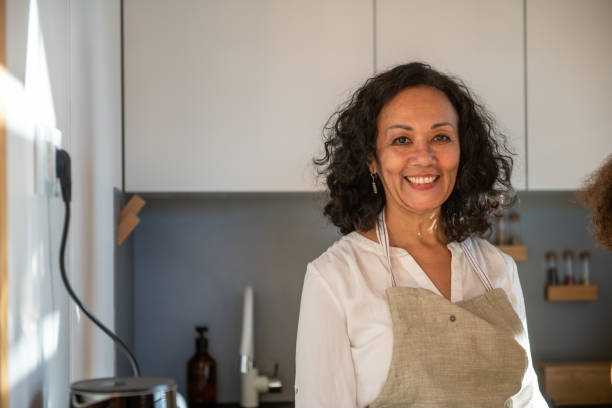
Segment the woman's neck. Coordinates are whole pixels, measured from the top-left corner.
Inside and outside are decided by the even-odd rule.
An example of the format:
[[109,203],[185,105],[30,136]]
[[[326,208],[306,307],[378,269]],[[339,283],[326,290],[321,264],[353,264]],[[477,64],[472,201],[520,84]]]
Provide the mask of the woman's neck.
[[384,210],[389,237],[390,245],[407,249],[416,245],[433,246],[441,245],[446,245],[446,238],[442,230],[441,221],[440,208],[433,209],[429,211],[421,213],[410,212],[405,210],[387,206]]

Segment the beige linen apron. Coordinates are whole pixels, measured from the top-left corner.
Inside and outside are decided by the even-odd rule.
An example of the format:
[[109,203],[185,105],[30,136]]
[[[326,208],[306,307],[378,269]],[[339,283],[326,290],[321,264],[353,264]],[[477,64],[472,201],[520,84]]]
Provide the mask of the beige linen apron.
[[393,286],[385,290],[392,318],[393,338],[392,360],[386,381],[379,395],[368,407],[372,408],[401,407],[512,407],[510,397],[519,392],[528,364],[528,359],[525,349],[515,340],[523,331],[523,326],[502,288],[493,288],[488,278],[473,257],[470,240],[464,241],[461,246],[469,262],[487,290],[483,295],[454,303],[424,288],[398,287],[392,272],[387,229],[383,210],[377,224],[377,236],[386,253]]

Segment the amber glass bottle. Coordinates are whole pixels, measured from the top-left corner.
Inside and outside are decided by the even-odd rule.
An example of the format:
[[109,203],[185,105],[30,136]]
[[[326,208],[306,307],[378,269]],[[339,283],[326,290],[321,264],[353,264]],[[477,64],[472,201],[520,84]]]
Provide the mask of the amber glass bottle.
[[208,341],[204,334],[208,330],[207,327],[199,326],[195,328],[199,335],[196,341],[196,352],[189,360],[187,366],[187,396],[189,408],[208,408],[216,406],[216,363],[212,357],[208,354]]
[[557,269],[557,256],[555,252],[550,251],[546,253],[547,269],[547,285],[559,285],[559,281]]

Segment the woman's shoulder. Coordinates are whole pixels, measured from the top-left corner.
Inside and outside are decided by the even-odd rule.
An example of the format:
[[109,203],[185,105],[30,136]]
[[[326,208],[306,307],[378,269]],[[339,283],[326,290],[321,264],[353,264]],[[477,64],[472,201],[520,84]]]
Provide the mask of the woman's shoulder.
[[355,231],[343,236],[331,245],[318,257],[309,263],[307,269],[307,273],[319,275],[327,280],[352,274],[358,265],[363,264],[364,259],[367,263],[367,257],[377,256],[378,244]]
[[494,288],[502,288],[506,293],[511,304],[521,320],[525,321],[525,310],[523,297],[517,265],[513,258],[499,249],[489,242],[480,238],[471,238],[474,244],[481,252],[487,269],[485,270]]
[[498,284],[507,279],[512,280],[516,269],[516,265],[514,259],[486,240],[479,237],[472,236],[461,243],[467,250],[472,252],[476,261],[480,263],[484,268],[490,279],[492,280],[495,287],[496,280]]
[[482,238],[478,237],[472,237],[468,239],[471,239],[475,246],[477,246],[485,257],[492,258],[503,261],[506,265],[511,266],[514,262],[513,258],[488,241]]

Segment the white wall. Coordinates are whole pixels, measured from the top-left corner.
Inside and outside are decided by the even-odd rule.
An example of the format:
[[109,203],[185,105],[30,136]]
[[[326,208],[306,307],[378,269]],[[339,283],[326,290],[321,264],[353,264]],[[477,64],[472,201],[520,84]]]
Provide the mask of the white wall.
[[58,256],[65,208],[60,199],[37,196],[34,192],[34,125],[41,124],[56,127],[63,132],[62,146],[70,152],[73,160],[73,192],[68,269],[76,291],[81,294],[85,304],[112,328],[114,314],[113,305],[113,188],[121,185],[120,19],[119,0],[30,0],[7,0],[7,57],[8,81],[2,81],[0,92],[7,95],[8,257],[9,304],[8,315],[10,407],[67,407],[69,381],[114,374],[114,353],[112,345],[75,313],[75,306],[69,302],[59,276]]

